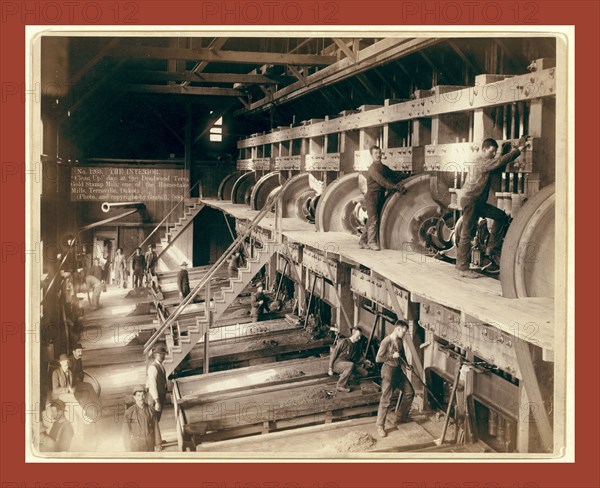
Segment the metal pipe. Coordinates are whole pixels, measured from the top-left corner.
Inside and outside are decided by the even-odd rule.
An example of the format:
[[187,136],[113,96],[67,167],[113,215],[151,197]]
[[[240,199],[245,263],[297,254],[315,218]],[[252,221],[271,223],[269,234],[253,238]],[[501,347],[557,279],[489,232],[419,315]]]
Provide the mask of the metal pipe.
[[142,202],[119,202],[117,203],[103,202],[101,206],[102,211],[106,213],[110,211],[112,208],[119,207],[141,207],[146,205]]

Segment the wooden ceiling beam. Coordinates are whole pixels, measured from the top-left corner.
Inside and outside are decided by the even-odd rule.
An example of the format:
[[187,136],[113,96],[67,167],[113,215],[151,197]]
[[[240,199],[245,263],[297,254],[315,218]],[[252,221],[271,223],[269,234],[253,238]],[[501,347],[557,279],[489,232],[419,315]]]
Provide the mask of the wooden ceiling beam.
[[147,59],[176,59],[190,61],[200,61],[220,63],[266,64],[281,65],[292,64],[302,66],[308,65],[325,66],[331,65],[338,60],[333,56],[326,56],[282,53],[213,50],[209,48],[193,49],[124,45],[114,47],[109,52],[110,56],[117,57]]
[[138,80],[159,81],[183,81],[188,82],[202,83],[261,84],[266,85],[282,83],[294,78],[283,76],[275,76],[255,74],[233,73],[197,73],[192,71],[178,72],[154,71],[146,71],[128,70],[122,72],[122,78],[129,82]]
[[435,38],[421,38],[409,39],[389,38],[378,42],[361,50],[358,55],[359,62],[354,63],[346,57],[333,65],[325,67],[307,77],[307,83],[305,87],[300,80],[275,92],[272,98],[260,100],[251,104],[250,108],[239,111],[236,115],[245,115],[269,109],[271,104],[275,103],[282,104],[301,97],[311,92],[333,84],[388,62],[408,55],[440,42],[442,40]]
[[338,38],[332,38],[335,43],[347,57],[349,59],[353,62],[356,62],[356,53],[351,50],[342,39]]
[[242,97],[243,93],[238,90],[230,88],[206,87],[195,87],[176,85],[163,85],[131,84],[123,84],[119,86],[128,92],[143,93],[168,94],[185,95],[218,96]]

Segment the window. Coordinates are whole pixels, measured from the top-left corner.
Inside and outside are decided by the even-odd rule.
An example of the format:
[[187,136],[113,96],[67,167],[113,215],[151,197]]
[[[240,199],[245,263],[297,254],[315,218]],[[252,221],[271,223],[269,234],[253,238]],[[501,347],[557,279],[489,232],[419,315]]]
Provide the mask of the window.
[[222,142],[223,126],[222,128],[223,123],[223,119],[221,116],[214,124],[210,129],[210,135],[209,133],[210,142]]

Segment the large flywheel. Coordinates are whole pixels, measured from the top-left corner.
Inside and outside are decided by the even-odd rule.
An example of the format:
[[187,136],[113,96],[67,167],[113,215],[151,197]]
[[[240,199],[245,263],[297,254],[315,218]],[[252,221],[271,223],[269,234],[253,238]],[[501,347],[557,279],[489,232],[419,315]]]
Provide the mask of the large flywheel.
[[218,200],[229,201],[231,200],[231,194],[233,186],[237,180],[242,174],[241,172],[237,171],[226,176],[221,182],[218,187],[217,196]]
[[[429,174],[422,174],[405,179],[403,183],[408,192],[403,195],[394,193],[386,199],[381,213],[380,226],[380,245],[385,249],[403,250],[413,252],[423,252],[430,253],[450,239],[448,233],[439,231],[440,226],[446,226],[447,217],[440,213],[440,206],[431,198]],[[432,246],[432,236],[435,240],[436,246]]]
[[250,205],[252,190],[256,182],[256,173],[252,171],[243,174],[237,179],[233,185],[231,193],[231,201],[235,204],[243,204]]
[[555,184],[551,184],[538,192],[523,205],[509,227],[503,245],[500,266],[500,278],[503,296],[511,298],[526,297],[554,297],[555,247]]
[[317,209],[316,222],[317,230],[324,232],[343,232],[356,233],[356,228],[359,224],[353,216],[357,213],[357,207],[364,201],[364,197],[360,187],[360,180],[365,178],[359,173],[351,173],[336,180],[327,187],[321,196]]
[[265,175],[257,181],[252,190],[250,205],[253,210],[261,210],[267,202],[268,198],[275,189],[281,186],[279,179],[279,172],[272,172]]
[[312,204],[311,201],[317,196],[317,192],[310,186],[310,173],[303,173],[294,176],[286,182],[282,188],[281,202],[282,202],[282,218],[295,217],[303,220],[310,221],[310,212],[307,212]]

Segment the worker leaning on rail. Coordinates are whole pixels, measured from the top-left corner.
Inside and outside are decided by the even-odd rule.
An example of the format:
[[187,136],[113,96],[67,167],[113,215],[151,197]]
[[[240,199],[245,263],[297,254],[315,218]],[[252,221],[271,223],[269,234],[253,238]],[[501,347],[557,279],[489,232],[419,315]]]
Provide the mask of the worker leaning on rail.
[[363,232],[359,244],[360,248],[364,249],[368,248],[375,251],[380,251],[379,238],[379,227],[380,215],[386,191],[397,191],[403,194],[408,190],[400,182],[406,177],[384,165],[381,161],[381,149],[377,146],[371,146],[370,151],[372,162],[369,168],[367,178],[367,190],[365,196],[365,203],[367,214],[366,232]]
[[456,267],[460,276],[468,278],[477,278],[481,275],[469,269],[471,243],[476,233],[479,218],[484,217],[494,219],[488,242],[486,252],[494,265],[498,267],[502,241],[501,229],[506,225],[508,218],[505,212],[487,203],[488,196],[491,183],[490,173],[503,167],[518,157],[525,148],[526,138],[522,136],[517,146],[512,146],[506,154],[497,157],[498,143],[493,139],[489,138],[484,140],[481,147],[481,154],[469,170],[466,182],[462,188],[460,203],[463,211],[462,220],[462,226],[459,233]]

